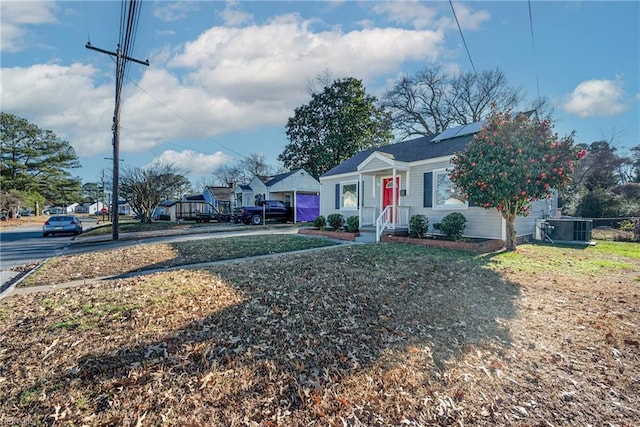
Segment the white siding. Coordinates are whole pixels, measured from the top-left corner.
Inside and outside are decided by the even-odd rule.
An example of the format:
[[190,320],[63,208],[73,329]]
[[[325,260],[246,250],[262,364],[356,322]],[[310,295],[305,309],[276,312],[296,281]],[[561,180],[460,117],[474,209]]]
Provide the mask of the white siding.
[[526,217],[517,217],[515,224],[516,232],[517,236],[535,235],[536,220],[554,216],[557,209],[557,194],[554,193],[554,196],[550,199],[539,200],[533,203],[530,210],[530,214]]
[[290,191],[288,192],[296,191],[301,192],[316,193],[320,191],[320,183],[307,173],[303,171],[299,171],[276,183],[270,187],[269,191],[271,192]]
[[384,160],[377,158],[373,158],[362,168],[360,172],[364,173],[368,171],[373,171],[383,169],[387,169],[391,167],[389,163],[390,162],[385,162]]
[[[428,218],[431,232],[435,223],[439,223],[444,216],[452,212],[460,212],[465,216],[468,222],[464,232],[464,236],[471,237],[501,239],[505,239],[505,225],[501,215],[496,209],[485,209],[477,206],[448,209],[424,207],[424,174],[452,167],[448,159],[441,159],[440,161],[429,163],[415,164],[408,170],[408,178],[404,172],[396,172],[401,181],[400,190],[406,190],[406,196],[400,196],[399,205],[410,207],[410,216],[418,214],[424,215]],[[390,176],[389,172],[377,175],[371,175],[354,173],[333,177],[323,178],[320,183],[320,215],[326,216],[332,213],[340,213],[346,217],[353,215],[357,215],[357,211],[336,209],[335,204],[336,184],[348,182],[356,182],[360,176],[360,198],[362,206],[375,208],[376,216],[380,214],[381,198],[381,178]],[[518,217],[516,221],[516,229],[518,237],[534,234],[536,219],[553,216],[557,208],[557,198],[555,194],[551,200],[539,200],[532,205],[531,214],[527,217]],[[376,163],[385,164],[378,159],[373,159],[369,165]]]

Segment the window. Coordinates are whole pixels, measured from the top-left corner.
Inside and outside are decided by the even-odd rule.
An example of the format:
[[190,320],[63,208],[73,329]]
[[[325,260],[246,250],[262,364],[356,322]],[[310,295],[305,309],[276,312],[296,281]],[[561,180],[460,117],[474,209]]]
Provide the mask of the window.
[[341,188],[341,192],[342,208],[345,209],[357,209],[357,185],[354,183],[350,184],[342,184]]
[[461,193],[453,184],[449,179],[447,170],[434,172],[435,180],[435,207],[448,209],[466,207],[467,203]]

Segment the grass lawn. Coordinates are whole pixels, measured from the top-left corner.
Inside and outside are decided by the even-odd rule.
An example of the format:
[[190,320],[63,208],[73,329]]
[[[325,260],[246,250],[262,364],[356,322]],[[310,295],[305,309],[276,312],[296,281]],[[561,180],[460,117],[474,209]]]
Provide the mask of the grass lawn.
[[214,238],[173,243],[145,244],[103,251],[97,251],[76,255],[54,257],[20,283],[20,287],[52,285],[71,281],[123,274],[149,270],[226,260],[289,252],[336,245],[336,243],[325,239],[311,239],[295,235],[279,235],[275,234],[226,238]]
[[[168,271],[47,292],[8,296],[0,301],[0,423],[23,425],[200,425],[204,426],[413,425],[640,425],[640,243],[599,242],[595,247],[580,248],[522,244],[517,251],[477,256],[466,253],[391,243],[344,246],[198,269]],[[134,270],[140,253],[101,253],[103,273],[126,260]],[[179,249],[166,247],[166,260],[177,260]],[[215,250],[201,248],[190,251],[195,259]],[[54,270],[79,260],[67,259]]]

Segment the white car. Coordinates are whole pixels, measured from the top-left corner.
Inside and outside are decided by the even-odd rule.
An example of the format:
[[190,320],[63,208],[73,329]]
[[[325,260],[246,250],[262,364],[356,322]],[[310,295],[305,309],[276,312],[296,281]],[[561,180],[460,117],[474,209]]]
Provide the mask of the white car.
[[43,237],[48,237],[49,235],[60,234],[72,234],[77,235],[81,234],[83,230],[81,221],[78,217],[71,215],[56,215],[50,217],[43,226]]

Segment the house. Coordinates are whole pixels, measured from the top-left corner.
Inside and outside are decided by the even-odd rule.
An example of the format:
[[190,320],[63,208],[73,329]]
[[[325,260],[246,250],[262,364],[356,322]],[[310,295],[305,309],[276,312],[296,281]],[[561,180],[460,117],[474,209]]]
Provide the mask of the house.
[[319,215],[320,183],[302,168],[292,171],[270,176],[254,176],[248,184],[238,186],[234,192],[236,206],[257,206],[262,200],[279,200],[294,209],[294,222],[312,221]]
[[202,193],[198,194],[184,195],[180,201],[165,200],[159,203],[154,209],[152,216],[155,219],[166,219],[174,221],[177,220],[206,220],[218,218],[217,214],[224,214],[230,217],[231,211],[231,204],[233,197],[233,186],[221,187],[209,186],[205,187]]
[[227,186],[207,186],[205,189],[205,193],[209,192],[211,200],[214,200],[218,203],[215,205],[219,214],[230,214],[232,210],[232,206],[234,198],[234,186],[232,183]]
[[[437,135],[428,136],[386,146],[364,150],[328,171],[320,177],[321,192],[320,213],[325,217],[333,213],[340,213],[345,217],[358,216],[361,229],[376,228],[376,242],[385,230],[407,231],[410,217],[420,213],[428,218],[430,226],[429,232],[435,232],[433,225],[439,223],[444,216],[452,212],[461,212],[468,220],[463,236],[469,237],[506,240],[506,224],[501,215],[496,209],[484,209],[464,200],[448,178],[448,172],[451,167],[450,159],[457,151],[462,151],[482,126],[480,122],[448,129]],[[557,210],[557,195],[551,199],[533,202],[530,216],[517,218],[515,225],[518,237],[532,236],[535,232],[536,220],[554,215]]]
[[164,200],[158,204],[151,215],[152,219],[157,220],[163,220],[176,221],[176,204],[179,202],[172,200]]
[[248,206],[254,206],[255,202],[254,194],[251,188],[247,183],[242,185],[237,185],[234,191],[233,207]]
[[77,211],[76,210],[77,206],[80,204],[76,203],[72,203],[72,204],[60,206],[59,205],[51,207],[48,209],[50,214],[72,214]]
[[132,211],[131,207],[128,202],[121,200],[119,200],[118,205],[118,215],[131,215]]
[[96,202],[85,202],[80,204],[75,207],[75,213],[84,214],[94,214],[99,211],[104,207],[104,203],[100,201]]

